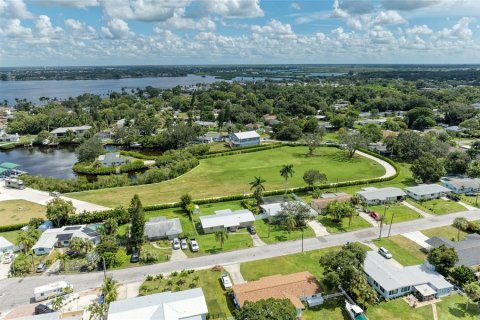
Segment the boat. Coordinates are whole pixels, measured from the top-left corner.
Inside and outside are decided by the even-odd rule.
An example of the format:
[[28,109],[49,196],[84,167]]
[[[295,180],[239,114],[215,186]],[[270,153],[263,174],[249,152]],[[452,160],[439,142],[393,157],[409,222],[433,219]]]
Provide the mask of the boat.
[[141,147],[142,146],[141,144],[136,142],[132,142],[131,144],[130,142],[130,147],[135,148]]
[[346,299],[345,302],[345,309],[350,319],[355,320],[368,320],[368,319],[364,313],[363,309],[357,305],[349,303]]

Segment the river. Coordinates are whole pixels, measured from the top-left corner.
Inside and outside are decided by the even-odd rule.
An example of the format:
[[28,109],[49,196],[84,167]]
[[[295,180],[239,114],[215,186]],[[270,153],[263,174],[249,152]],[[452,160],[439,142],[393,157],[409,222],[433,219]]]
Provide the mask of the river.
[[127,92],[133,89],[140,88],[144,88],[148,86],[165,89],[172,88],[178,85],[183,86],[189,86],[201,83],[209,84],[214,82],[223,81],[212,76],[206,76],[188,75],[184,77],[127,78],[123,79],[89,80],[42,80],[20,81],[4,81],[0,82],[0,103],[6,100],[12,105],[16,98],[30,100],[36,104],[40,104],[39,98],[42,97],[56,98],[62,100],[71,97],[76,97],[84,93],[98,94],[104,96],[113,91],[120,92],[122,88],[126,88]]

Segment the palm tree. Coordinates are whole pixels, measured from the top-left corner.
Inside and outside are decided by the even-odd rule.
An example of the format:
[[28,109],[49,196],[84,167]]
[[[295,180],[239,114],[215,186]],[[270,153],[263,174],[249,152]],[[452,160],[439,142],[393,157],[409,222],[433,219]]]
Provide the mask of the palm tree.
[[259,176],[255,176],[253,181],[251,182],[250,183],[250,190],[254,189],[254,196],[257,202],[257,205],[262,202],[263,195],[263,191],[265,191],[265,188],[263,184],[264,183],[267,181],[263,179]]
[[65,263],[68,257],[66,254],[61,251],[57,251],[56,253],[56,257],[58,261],[59,259],[60,266],[59,271],[65,270]]
[[118,283],[111,277],[107,277],[101,287],[102,291],[105,295],[105,302],[108,303],[112,302],[116,300],[118,295],[117,288],[118,290]]
[[288,181],[289,178],[292,177],[295,172],[293,169],[293,164],[285,164],[287,165],[283,165],[280,171],[280,175],[285,179],[285,194],[287,193]]
[[284,219],[283,223],[286,228],[288,232],[289,233],[290,233],[295,229],[296,225],[296,220],[294,215],[292,214],[287,214],[284,218]]
[[228,233],[224,230],[216,232],[215,233],[215,238],[217,242],[220,242],[221,246],[222,249],[226,240],[228,240]]
[[475,282],[470,282],[472,283],[469,283],[464,286],[464,290],[468,298],[466,308],[467,311],[469,308],[469,304],[471,299],[474,302],[480,302],[480,286],[479,284]]
[[460,217],[454,219],[452,226],[458,230],[457,237],[457,241],[459,241],[459,236],[461,231],[465,231],[467,230],[469,225],[469,221],[466,218]]

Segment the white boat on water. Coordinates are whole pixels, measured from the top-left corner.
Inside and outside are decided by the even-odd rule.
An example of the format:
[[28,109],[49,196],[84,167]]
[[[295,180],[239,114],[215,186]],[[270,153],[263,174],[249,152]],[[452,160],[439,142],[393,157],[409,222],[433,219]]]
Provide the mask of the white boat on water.
[[368,319],[365,315],[363,309],[357,305],[349,303],[346,299],[345,302],[345,309],[350,319],[355,320],[368,320]]

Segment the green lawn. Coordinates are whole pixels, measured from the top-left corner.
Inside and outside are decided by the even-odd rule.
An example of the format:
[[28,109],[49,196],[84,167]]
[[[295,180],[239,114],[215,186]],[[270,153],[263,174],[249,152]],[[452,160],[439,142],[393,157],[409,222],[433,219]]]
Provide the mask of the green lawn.
[[349,218],[343,218],[341,223],[334,222],[330,216],[324,215],[319,215],[318,221],[323,225],[324,225],[329,233],[338,233],[352,231],[365,228],[371,227],[371,225],[361,217],[357,216],[353,217],[349,228]]
[[317,320],[322,319],[326,320],[333,319],[337,320],[342,319],[349,320],[349,318],[344,311],[343,306],[344,302],[344,298],[339,298],[335,299],[330,299],[325,301],[325,303],[320,306],[304,310],[302,313],[302,320]]
[[283,164],[294,164],[295,175],[289,181],[289,187],[295,187],[304,186],[303,173],[309,169],[317,169],[326,173],[329,181],[342,181],[363,179],[382,176],[385,172],[382,166],[371,160],[357,156],[351,159],[346,157],[345,151],[329,147],[319,148],[315,157],[307,157],[307,147],[284,147],[256,152],[200,160],[200,165],[189,172],[175,179],[155,184],[128,187],[94,190],[69,194],[71,197],[90,202],[112,207],[120,205],[127,205],[134,194],[138,194],[144,205],[178,201],[182,194],[189,193],[195,198],[201,198],[236,194],[251,193],[249,184],[255,176],[260,176],[266,180],[265,186],[267,190],[283,189],[284,181],[279,172]]
[[[257,232],[262,241],[268,244],[285,241],[301,239],[302,235],[302,230],[295,230],[290,233],[287,232],[283,227],[276,224],[270,224],[270,237],[268,229],[269,229],[267,220],[257,220],[254,225]],[[304,231],[304,238],[314,237],[315,235],[314,231],[308,226]]]
[[380,240],[373,240],[375,244],[379,247],[383,246],[389,250],[393,256],[393,258],[401,264],[405,266],[415,265],[422,264],[426,258],[426,256],[421,250],[420,246],[414,242],[400,235],[396,235],[389,238],[383,238]]
[[3,237],[8,240],[14,244],[16,244],[18,234],[22,231],[18,230],[14,230],[16,231],[0,232],[0,236]]
[[[442,226],[444,227],[439,227],[430,229],[422,230],[420,231],[428,237],[443,237],[452,240],[457,241],[458,230],[455,228],[451,226]],[[463,240],[466,234],[465,232],[460,232],[460,240]]]
[[[383,301],[376,305],[369,307],[366,313],[369,320],[433,320],[432,307],[430,306],[425,306],[420,308],[414,309],[407,304],[402,298],[399,298],[388,301]],[[443,319],[440,314],[439,319],[444,320]]]
[[[477,200],[477,196],[468,196],[464,194],[462,194],[461,196],[460,194],[461,201],[470,205],[478,207],[479,205],[480,207],[480,199],[478,199]],[[480,198],[480,196],[478,197]]]
[[28,223],[31,218],[45,218],[46,210],[46,206],[45,206],[28,201],[24,200],[17,199],[15,200],[10,200],[0,201],[0,213],[1,221],[0,225],[7,225],[23,223]]
[[[399,204],[394,204],[387,208],[384,223],[389,224],[393,214],[393,223],[395,223],[412,220],[421,218],[421,215],[413,210],[403,205]],[[369,210],[375,211],[383,215],[384,211],[385,211],[384,206],[379,205],[375,206],[369,206]]]
[[234,307],[231,301],[227,295],[221,284],[220,277],[222,271],[212,270],[188,271],[179,272],[164,278],[156,278],[147,280],[143,283],[140,289],[140,295],[148,295],[165,291],[178,291],[196,287],[201,287],[204,293],[206,300],[209,314],[213,316],[222,314],[223,318],[231,316],[231,311]]
[[463,211],[467,210],[465,207],[453,201],[449,200],[438,199],[434,199],[426,201],[416,201],[409,199],[409,203],[426,212],[431,214],[440,215]]
[[465,320],[475,320],[480,318],[480,307],[476,304],[470,303],[469,310],[466,310],[466,306],[467,300],[466,296],[464,296],[457,294],[455,294],[448,297],[442,298],[441,302],[437,304],[437,310],[440,316],[439,317],[440,320],[467,319]]

